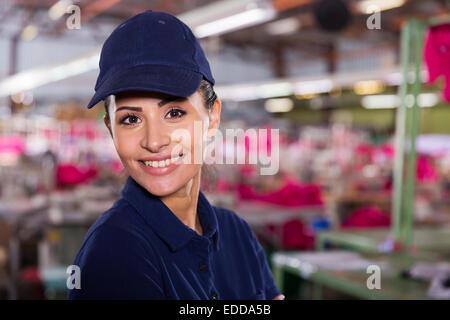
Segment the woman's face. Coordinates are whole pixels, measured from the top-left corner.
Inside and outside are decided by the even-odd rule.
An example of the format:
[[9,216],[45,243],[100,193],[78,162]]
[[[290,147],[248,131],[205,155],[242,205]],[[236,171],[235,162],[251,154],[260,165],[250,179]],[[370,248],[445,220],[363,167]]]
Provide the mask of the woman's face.
[[187,98],[180,98],[160,93],[138,92],[127,92],[116,95],[115,103],[111,104],[109,108],[110,122],[105,118],[105,122],[109,129],[119,156],[127,172],[142,186],[151,193],[160,197],[169,195],[179,191],[186,187],[193,178],[199,174],[202,164],[206,140],[219,125],[221,104],[218,99],[210,111],[206,109],[202,95],[198,91]]

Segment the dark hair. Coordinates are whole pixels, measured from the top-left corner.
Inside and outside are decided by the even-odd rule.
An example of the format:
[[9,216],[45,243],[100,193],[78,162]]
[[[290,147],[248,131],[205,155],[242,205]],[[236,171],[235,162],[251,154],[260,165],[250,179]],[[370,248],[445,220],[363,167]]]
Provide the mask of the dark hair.
[[[202,95],[204,99],[204,103],[207,110],[210,110],[213,106],[217,99],[217,96],[215,92],[212,84],[207,80],[203,78],[199,86],[198,90]],[[104,101],[105,110],[108,122],[110,121],[109,110],[110,101],[110,97],[107,97]]]
[[200,84],[199,89],[204,99],[205,106],[209,111],[213,106],[214,104],[217,99],[217,96],[215,92],[212,84],[207,80],[203,79]]

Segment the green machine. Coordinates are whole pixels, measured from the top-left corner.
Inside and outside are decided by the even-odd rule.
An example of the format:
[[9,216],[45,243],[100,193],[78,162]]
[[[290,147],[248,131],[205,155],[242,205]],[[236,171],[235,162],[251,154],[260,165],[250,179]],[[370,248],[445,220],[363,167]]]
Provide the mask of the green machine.
[[[357,298],[368,299],[426,299],[428,284],[405,278],[402,273],[415,263],[422,262],[450,261],[450,230],[439,228],[414,228],[414,201],[417,157],[416,150],[416,139],[419,129],[419,106],[418,99],[421,91],[422,75],[422,58],[425,30],[429,27],[450,22],[450,17],[446,16],[425,21],[410,18],[401,29],[401,70],[402,81],[399,88],[398,95],[401,103],[396,112],[395,154],[394,163],[394,186],[392,198],[392,224],[390,229],[374,230],[324,231],[317,234],[317,250],[323,250],[327,244],[352,250],[373,261],[381,261],[389,266],[382,274],[383,290],[369,290],[366,286],[367,273],[365,269],[358,270],[336,271],[320,269],[299,258],[295,258],[297,253],[283,252],[276,253],[272,262],[274,275],[279,288],[283,292],[286,272],[313,282],[313,298],[318,299],[323,298],[322,285]],[[292,261],[287,263],[279,261]]]
[[[422,77],[422,58],[425,28],[445,23],[450,22],[450,17],[445,16],[424,21],[413,19],[409,19],[402,28],[401,39],[401,63],[402,81],[399,88],[400,105],[397,109],[396,120],[394,172],[394,186],[392,202],[392,224],[391,229],[372,231],[353,231],[349,232],[339,231],[323,232],[319,234],[317,244],[318,249],[323,249],[326,243],[334,244],[358,250],[375,252],[396,250],[406,252],[425,249],[429,250],[450,248],[450,230],[437,230],[433,228],[427,228],[422,230],[414,230],[413,226],[414,218],[414,202],[417,155],[416,150],[416,139],[419,127],[419,107],[418,100],[421,89]],[[381,243],[392,241],[392,248],[381,248]],[[417,231],[417,238],[413,235]]]

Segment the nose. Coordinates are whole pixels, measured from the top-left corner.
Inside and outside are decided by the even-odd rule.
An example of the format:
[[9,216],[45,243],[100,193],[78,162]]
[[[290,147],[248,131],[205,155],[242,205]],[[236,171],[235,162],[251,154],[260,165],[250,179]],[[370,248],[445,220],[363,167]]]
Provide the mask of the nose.
[[141,141],[141,147],[148,150],[153,153],[157,153],[161,151],[165,147],[170,144],[170,135],[167,131],[167,129],[156,121],[145,126],[144,133],[143,137]]

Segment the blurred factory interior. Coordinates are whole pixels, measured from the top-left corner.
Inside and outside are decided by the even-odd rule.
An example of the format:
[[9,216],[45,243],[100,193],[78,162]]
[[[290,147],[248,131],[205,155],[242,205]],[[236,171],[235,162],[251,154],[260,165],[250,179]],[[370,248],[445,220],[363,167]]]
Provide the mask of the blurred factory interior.
[[[240,128],[244,130],[243,146],[248,153],[256,152],[260,146],[245,129],[279,129],[279,141],[266,140],[269,151],[276,142],[279,150],[279,170],[273,175],[260,175],[259,164],[214,165],[202,188],[213,205],[232,209],[249,223],[265,250],[277,283],[287,299],[432,299],[449,298],[450,260],[450,49],[450,0],[130,0],[5,0],[0,2],[0,299],[66,299],[67,266],[72,263],[90,225],[117,200],[127,176],[103,121],[103,103],[89,111],[86,107],[94,92],[101,46],[110,33],[124,20],[145,10],[164,11],[177,16],[193,30],[208,58],[216,81],[215,90],[222,103],[221,131]],[[366,286],[367,266],[380,265],[382,289],[372,290]]]

